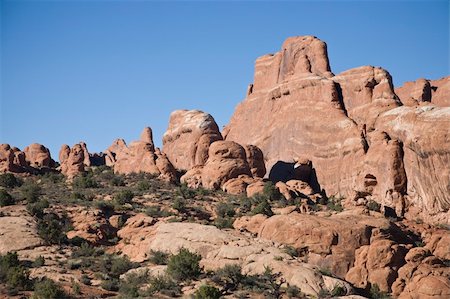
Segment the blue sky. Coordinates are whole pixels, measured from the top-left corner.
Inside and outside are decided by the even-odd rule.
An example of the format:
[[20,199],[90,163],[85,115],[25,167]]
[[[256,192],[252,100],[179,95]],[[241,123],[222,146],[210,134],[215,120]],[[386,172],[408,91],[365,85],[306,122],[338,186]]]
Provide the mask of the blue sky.
[[278,51],[286,37],[300,35],[314,35],[327,42],[332,71],[336,74],[345,70],[363,65],[374,65],[386,68],[392,75],[396,86],[422,77],[434,79],[449,75],[449,1],[319,1],[314,2],[300,1],[200,2],[178,1],[5,1],[1,2],[1,72],[0,143],[7,143],[22,148],[33,142],[42,143],[51,149],[53,157],[57,158],[60,146],[65,143],[71,145],[83,140],[91,152],[105,150],[115,138],[124,138],[127,142],[137,139],[143,127],[153,127],[155,143],[160,146],[162,135],[167,127],[170,112],[177,109],[200,109],[213,115],[220,127],[228,123],[236,105],[244,99],[247,85],[253,81],[254,61],[259,56]]

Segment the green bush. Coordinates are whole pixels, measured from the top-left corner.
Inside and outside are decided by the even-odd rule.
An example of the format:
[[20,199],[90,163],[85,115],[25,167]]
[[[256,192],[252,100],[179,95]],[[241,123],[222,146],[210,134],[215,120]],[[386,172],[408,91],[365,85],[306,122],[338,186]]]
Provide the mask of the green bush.
[[179,281],[183,281],[197,278],[201,274],[201,270],[199,264],[201,257],[200,255],[190,252],[188,249],[182,248],[178,254],[171,256],[168,262],[167,273],[175,279]]
[[259,202],[251,212],[251,214],[255,215],[258,214],[263,214],[269,216],[273,216],[273,212],[271,208],[270,204],[264,197],[263,199],[259,199],[258,198]]
[[137,183],[137,187],[138,191],[144,192],[150,190],[152,186],[151,183],[146,180],[142,180]]
[[344,296],[346,295],[346,291],[344,287],[340,285],[335,285],[332,291],[331,292],[331,296],[336,297],[340,296]]
[[268,200],[273,201],[277,201],[281,199],[281,194],[279,191],[272,182],[268,181],[270,182],[266,182],[263,189],[263,196]]
[[233,224],[235,219],[233,218],[226,217],[226,218],[219,217],[214,221],[214,225],[218,228],[220,229],[229,228],[233,228]]
[[91,285],[91,279],[85,274],[83,274],[80,279],[80,282],[84,284],[85,285],[89,285],[87,286]]
[[86,198],[84,194],[80,192],[73,192],[70,197],[72,198],[70,199],[82,201],[86,200]]
[[180,188],[179,186],[178,189],[178,194],[184,199],[190,199],[194,198],[196,194],[196,190],[190,188],[185,184],[181,184]]
[[219,203],[216,207],[216,212],[218,216],[219,217],[223,218],[228,217],[233,217],[235,216],[235,212],[234,207],[232,204],[223,203]]
[[289,299],[290,298],[306,298],[299,288],[295,286],[288,285],[285,290],[285,292]]
[[138,273],[133,273],[127,274],[125,279],[124,280],[120,282],[119,288],[119,292],[123,298],[135,298],[140,296],[140,289],[142,285],[148,282],[148,273],[147,271],[143,271]]
[[163,217],[167,217],[173,214],[166,210],[162,210],[160,206],[151,206],[146,209],[146,214],[149,216],[156,218]]
[[42,219],[38,223],[38,233],[41,238],[48,244],[56,244],[60,245],[67,241],[67,238],[65,232],[65,221],[57,215],[53,213],[49,213],[44,215]]
[[149,286],[147,290],[147,291],[150,295],[159,292],[166,295],[173,297],[177,296],[181,293],[181,289],[178,283],[173,280],[170,276],[166,275],[159,275],[157,276],[151,277],[149,280]]
[[381,208],[381,205],[375,201],[373,200],[369,200],[369,201],[366,206],[367,206],[368,209],[372,211],[380,212]]
[[221,296],[221,291],[215,287],[214,286],[206,285],[202,285],[196,292],[194,296],[195,299],[219,299]]
[[3,174],[0,174],[0,187],[9,188],[19,187],[21,186],[23,182],[19,178],[15,177],[12,173],[7,173]]
[[65,178],[64,175],[58,172],[47,172],[42,176],[43,180],[44,180],[52,184],[55,184],[64,181]]
[[391,298],[388,294],[380,290],[379,286],[376,284],[372,284],[370,290],[370,292],[369,297],[373,299],[387,299]]
[[95,202],[96,207],[100,210],[106,215],[110,215],[114,213],[115,209],[115,207],[113,203],[112,203],[108,201],[100,200]]
[[46,199],[42,199],[37,202],[27,204],[27,210],[31,215],[36,217],[40,219],[44,216],[44,210],[49,207],[49,203]]
[[134,193],[130,190],[126,189],[128,190],[123,190],[119,192],[114,195],[114,200],[117,204],[122,205],[127,204],[131,204],[134,196]]
[[26,183],[28,184],[24,184],[21,188],[21,192],[24,199],[29,203],[34,203],[38,201],[39,197],[41,194],[41,187],[38,185],[34,183]]
[[32,264],[32,267],[37,268],[41,267],[45,265],[45,260],[43,256],[38,256]]
[[149,259],[150,262],[157,265],[167,265],[169,257],[170,256],[169,253],[161,251],[157,251],[151,250],[150,255],[151,253],[151,255]]
[[21,290],[29,290],[31,287],[31,281],[29,278],[29,271],[25,267],[21,265],[16,252],[8,252],[5,256],[0,255],[0,283],[6,284],[8,291],[13,294]]
[[111,178],[110,182],[112,186],[124,186],[126,185],[125,182],[124,176],[120,175],[113,175],[115,176]]
[[120,257],[122,256],[107,255],[105,254],[101,260],[100,258],[99,267],[99,271],[108,275],[113,278],[118,278],[129,270],[136,267],[136,264],[132,263],[126,256]]
[[237,264],[232,264],[234,265],[229,264],[224,266],[224,267],[217,270],[213,276],[212,280],[219,285],[226,288],[228,290],[233,291],[237,289],[240,283],[244,281],[245,276],[242,274],[242,270],[241,266]]
[[13,198],[6,190],[0,189],[0,207],[9,206],[9,205],[13,205],[15,202]]
[[91,174],[82,174],[84,175],[77,176],[73,181],[73,186],[77,188],[83,189],[90,188],[98,188],[99,186],[97,182]]
[[184,199],[177,197],[174,201],[172,205],[172,208],[176,210],[181,213],[182,213],[186,212],[187,208],[186,207],[186,203]]
[[342,200],[341,198],[337,198],[333,196],[328,199],[327,207],[331,210],[339,212],[341,212],[344,210],[341,202]]
[[119,280],[116,278],[110,278],[112,279],[103,280],[101,284],[101,287],[106,290],[111,291],[118,291],[119,289]]

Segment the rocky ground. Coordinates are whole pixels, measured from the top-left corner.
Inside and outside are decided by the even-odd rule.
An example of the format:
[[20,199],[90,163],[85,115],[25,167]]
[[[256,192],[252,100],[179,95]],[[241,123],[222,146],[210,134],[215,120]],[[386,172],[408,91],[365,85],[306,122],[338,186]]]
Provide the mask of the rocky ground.
[[59,172],[40,175],[16,176],[6,173],[0,176],[2,205],[0,212],[1,295],[6,298],[21,298],[26,295],[35,298],[59,298],[63,296],[78,298],[99,298],[112,297],[129,298],[142,297],[147,298],[189,296],[197,298],[323,298],[339,296],[382,298],[393,296],[403,298],[444,298],[450,296],[449,279],[450,253],[448,249],[450,235],[447,227],[427,225],[418,221],[414,223],[385,217],[374,203],[357,207],[347,204],[344,198],[329,198],[314,202],[297,196],[286,201],[271,182],[264,182],[264,189],[252,197],[202,189],[191,189],[186,186],[167,183],[151,175],[141,174],[115,175],[109,167],[91,167],[87,174],[76,177],[70,184]]

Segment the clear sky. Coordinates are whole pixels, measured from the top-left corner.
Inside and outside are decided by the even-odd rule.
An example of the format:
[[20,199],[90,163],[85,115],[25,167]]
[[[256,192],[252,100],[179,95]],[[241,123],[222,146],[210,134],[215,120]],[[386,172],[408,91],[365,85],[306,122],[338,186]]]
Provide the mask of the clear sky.
[[449,75],[449,1],[317,1],[313,2],[299,1],[200,2],[178,1],[15,1],[1,0],[1,72],[0,143],[8,143],[22,149],[32,142],[42,143],[51,149],[53,158],[57,158],[60,146],[65,143],[72,145],[83,139],[91,152],[104,150],[118,137],[124,138],[127,142],[137,139],[144,126],[153,127],[155,143],[160,146],[162,135],[167,127],[170,112],[177,109],[200,109],[213,115],[220,127],[228,123],[236,105],[244,99],[247,85],[253,81],[254,61],[259,56],[278,51],[286,37],[300,35],[315,35],[326,42],[332,70],[335,74],[364,64],[385,67],[392,75],[396,86],[422,77],[434,79]]

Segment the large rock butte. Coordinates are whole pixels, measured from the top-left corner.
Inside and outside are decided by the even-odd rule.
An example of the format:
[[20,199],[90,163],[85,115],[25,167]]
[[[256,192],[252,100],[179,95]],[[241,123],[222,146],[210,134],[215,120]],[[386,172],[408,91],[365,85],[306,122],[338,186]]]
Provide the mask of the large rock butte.
[[433,105],[446,106],[449,87],[448,78],[429,82],[431,89],[431,104],[426,101],[428,95],[421,95],[423,105],[410,107],[402,106],[401,98],[414,92],[405,87],[400,98],[396,95],[389,72],[378,67],[364,66],[349,70],[335,76],[331,73],[325,43],[312,36],[287,38],[279,52],[258,58],[255,67],[254,83],[250,85],[246,99],[238,105],[223,133],[225,140],[257,145],[263,151],[268,172],[279,161],[293,162],[299,157],[304,157],[312,161],[320,186],[329,195],[337,194],[347,197],[368,196],[399,211],[411,204],[419,206],[425,219],[431,215],[448,212],[450,207],[449,177],[450,153],[448,146],[450,142],[450,108]]

